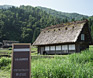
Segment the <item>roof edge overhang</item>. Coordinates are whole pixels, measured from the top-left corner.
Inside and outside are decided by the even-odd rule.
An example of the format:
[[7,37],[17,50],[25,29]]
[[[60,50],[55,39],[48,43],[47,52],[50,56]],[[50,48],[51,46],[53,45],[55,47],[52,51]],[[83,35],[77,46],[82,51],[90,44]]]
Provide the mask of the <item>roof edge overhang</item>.
[[42,46],[51,45],[55,45],[66,44],[73,44],[77,42],[65,42],[63,43],[57,43],[45,44],[38,44],[34,45],[33,43],[33,46]]
[[76,39],[75,38],[75,42],[77,42],[78,38],[82,31],[86,23],[87,24],[89,22],[85,22],[82,28],[81,29],[81,30],[78,35]]

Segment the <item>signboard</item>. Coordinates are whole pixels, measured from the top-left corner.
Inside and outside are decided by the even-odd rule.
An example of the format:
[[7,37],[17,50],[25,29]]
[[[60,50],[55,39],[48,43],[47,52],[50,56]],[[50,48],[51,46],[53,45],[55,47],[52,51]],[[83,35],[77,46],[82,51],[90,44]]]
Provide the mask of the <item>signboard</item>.
[[31,72],[31,66],[30,62],[32,61],[30,61],[31,57],[30,59],[31,55],[30,57],[31,49],[30,48],[31,44],[27,43],[15,43],[17,44],[13,44],[13,48],[12,59],[12,67],[11,72],[12,70],[11,74],[11,78],[31,78],[30,72],[31,74],[30,70]]

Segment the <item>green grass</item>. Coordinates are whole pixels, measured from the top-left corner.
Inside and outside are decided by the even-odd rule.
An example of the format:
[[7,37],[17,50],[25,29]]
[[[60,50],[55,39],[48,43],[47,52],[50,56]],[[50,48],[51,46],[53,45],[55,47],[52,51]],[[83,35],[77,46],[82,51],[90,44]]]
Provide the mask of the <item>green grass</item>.
[[11,52],[11,50],[5,49],[0,49],[0,52]]
[[32,61],[32,78],[93,78],[93,70],[92,72],[93,66],[93,56],[92,58],[93,52],[89,51],[84,51],[84,52],[77,54],[73,54],[69,55],[66,57],[65,58],[57,56],[55,58],[51,58],[50,60],[50,58],[44,59],[43,58]]
[[0,70],[0,78],[10,78],[10,71]]
[[[11,48],[8,48],[8,49],[0,49],[0,55],[11,55],[12,54],[12,51]],[[31,55],[37,55],[37,48],[35,46],[31,46],[31,51],[32,52]],[[10,49],[10,50],[9,50]]]
[[37,55],[37,48],[35,46],[31,46],[31,55]]
[[12,51],[13,50],[5,49],[0,49],[0,55],[11,55]]
[[1,59],[0,57],[0,78],[10,78],[11,68],[11,58],[2,57]]
[[[92,72],[93,68],[93,45],[92,47],[91,45],[89,50],[82,51],[81,53],[76,53],[69,55],[53,55],[52,57],[47,55],[46,56],[40,55],[38,55],[34,57],[34,55],[32,56],[31,63],[31,75],[32,77],[30,78],[93,78],[93,70]],[[11,58],[7,58],[3,57],[1,58],[0,59],[0,78],[10,78],[11,68]]]

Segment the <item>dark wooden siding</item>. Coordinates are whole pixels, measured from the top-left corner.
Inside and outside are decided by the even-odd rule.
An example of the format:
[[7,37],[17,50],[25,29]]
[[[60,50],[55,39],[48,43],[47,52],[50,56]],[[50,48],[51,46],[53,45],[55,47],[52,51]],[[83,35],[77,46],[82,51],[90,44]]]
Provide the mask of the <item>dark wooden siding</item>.
[[[83,28],[78,38],[77,42],[80,42],[89,43],[89,45],[92,41],[92,39],[90,34],[90,30],[88,24],[89,23],[86,23]],[[85,36],[85,40],[81,40],[81,34],[84,34]]]
[[[88,48],[89,48],[89,44],[91,44],[92,40],[89,27],[88,24],[89,23],[86,23],[83,28],[80,34],[76,43],[76,48],[77,46],[76,51],[79,52]],[[81,34],[85,34],[84,35],[85,40],[81,40]]]
[[[61,46],[62,47],[62,45],[67,45],[68,49],[68,50],[62,50],[62,49],[61,47],[61,50],[57,50],[51,51],[52,50],[46,51],[45,50],[45,46],[39,46],[38,47],[38,53],[43,54],[43,52],[47,52],[45,53],[50,55],[59,54],[67,54],[76,52],[76,47],[75,45],[75,50],[69,50],[69,46],[69,45],[73,44],[71,42],[70,44],[60,44]],[[49,46],[50,49],[50,46],[57,46],[55,45],[46,45]],[[74,44],[75,44],[74,42],[73,45]],[[43,47],[43,49],[41,48]],[[57,43],[57,45],[58,45],[58,44]],[[55,48],[56,50],[56,47]]]
[[76,52],[80,52],[80,44],[78,43],[76,43]]
[[38,54],[39,52],[40,54],[41,50],[40,46],[36,47],[38,48]]

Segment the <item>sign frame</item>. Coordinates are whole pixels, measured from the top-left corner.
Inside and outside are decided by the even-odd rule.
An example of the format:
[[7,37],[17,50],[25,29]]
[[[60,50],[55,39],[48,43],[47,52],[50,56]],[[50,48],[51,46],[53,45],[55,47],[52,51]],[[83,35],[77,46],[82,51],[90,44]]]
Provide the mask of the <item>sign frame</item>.
[[12,44],[12,56],[11,69],[11,78],[12,78],[13,71],[13,67],[14,59],[13,61],[14,55],[14,46],[17,45],[21,46],[22,45],[26,45],[30,46],[29,49],[30,49],[29,54],[29,58],[28,56],[29,60],[29,78],[31,78],[31,43],[16,43]]

